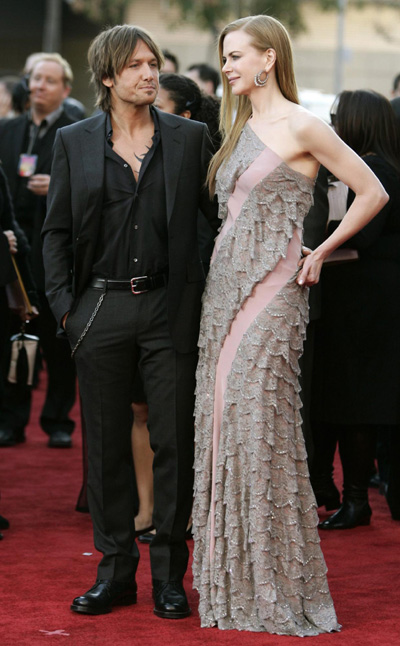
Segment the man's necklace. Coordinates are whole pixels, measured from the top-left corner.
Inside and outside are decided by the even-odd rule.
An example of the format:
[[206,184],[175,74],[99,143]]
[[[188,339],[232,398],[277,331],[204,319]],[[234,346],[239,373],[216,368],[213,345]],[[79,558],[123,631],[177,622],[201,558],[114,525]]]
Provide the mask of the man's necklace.
[[147,150],[141,154],[139,155],[134,152],[133,154],[135,159],[139,162],[140,166],[139,165],[139,170],[137,170],[134,168],[132,169],[135,175],[139,176],[141,166],[144,159],[147,153],[149,152],[150,148],[150,147],[146,145]]

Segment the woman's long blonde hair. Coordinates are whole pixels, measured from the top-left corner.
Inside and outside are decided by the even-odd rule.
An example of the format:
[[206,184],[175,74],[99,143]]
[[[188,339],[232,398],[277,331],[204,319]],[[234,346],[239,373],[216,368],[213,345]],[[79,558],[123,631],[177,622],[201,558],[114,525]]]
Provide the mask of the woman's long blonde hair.
[[[275,74],[278,85],[285,98],[295,103],[299,103],[297,88],[294,72],[292,50],[288,32],[278,20],[266,15],[258,15],[239,19],[228,24],[221,32],[218,43],[218,49],[221,69],[223,65],[223,46],[226,35],[234,31],[243,30],[252,37],[251,45],[262,52],[270,48],[274,49],[276,53]],[[220,126],[223,142],[221,147],[211,160],[207,179],[211,195],[215,193],[215,178],[218,169],[231,155],[237,143],[243,128],[250,117],[252,110],[249,98],[244,95],[234,96],[226,76],[222,75],[223,94],[221,103]]]

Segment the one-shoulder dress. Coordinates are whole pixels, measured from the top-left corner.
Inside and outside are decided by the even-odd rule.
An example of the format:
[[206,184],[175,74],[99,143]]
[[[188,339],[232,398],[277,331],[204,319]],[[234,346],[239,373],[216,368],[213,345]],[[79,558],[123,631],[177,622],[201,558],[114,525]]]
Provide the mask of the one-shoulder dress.
[[316,504],[310,483],[300,415],[299,361],[308,317],[308,293],[295,282],[301,250],[303,220],[312,204],[314,181],[290,167],[258,138],[247,123],[232,156],[221,168],[217,176],[217,190],[222,224],[215,246],[203,299],[196,395],[195,495],[193,513],[194,550],[193,559],[194,586],[200,593],[199,612],[202,626],[304,636],[339,630],[326,576],[327,568],[320,548]]

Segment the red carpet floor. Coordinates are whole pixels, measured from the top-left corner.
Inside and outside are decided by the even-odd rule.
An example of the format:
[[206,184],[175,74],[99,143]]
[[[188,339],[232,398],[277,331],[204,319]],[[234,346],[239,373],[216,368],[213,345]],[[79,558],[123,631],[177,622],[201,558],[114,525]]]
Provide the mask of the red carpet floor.
[[[81,454],[79,425],[74,435],[74,447],[70,450],[49,449],[38,423],[39,405],[44,395],[40,387],[34,398],[35,406],[31,424],[27,430],[27,442],[16,447],[0,449],[0,513],[11,521],[11,529],[3,531],[4,539],[0,544],[0,646],[26,646],[47,644],[119,646],[138,644],[142,646],[196,646],[201,644],[254,646],[287,645],[299,644],[299,638],[199,628],[196,594],[191,590],[191,573],[186,574],[185,584],[194,613],[189,619],[177,621],[159,619],[152,614],[151,583],[147,546],[140,546],[141,558],[138,574],[138,605],[115,609],[111,614],[95,617],[77,615],[69,610],[71,599],[87,590],[95,580],[98,556],[93,547],[90,516],[73,511],[81,483]],[[392,521],[382,496],[372,489],[373,523],[369,526],[348,531],[322,533],[322,545],[329,569],[329,580],[339,619],[343,626],[341,633],[308,638],[316,646],[388,646],[400,644],[400,523]],[[73,412],[78,420],[78,408]]]

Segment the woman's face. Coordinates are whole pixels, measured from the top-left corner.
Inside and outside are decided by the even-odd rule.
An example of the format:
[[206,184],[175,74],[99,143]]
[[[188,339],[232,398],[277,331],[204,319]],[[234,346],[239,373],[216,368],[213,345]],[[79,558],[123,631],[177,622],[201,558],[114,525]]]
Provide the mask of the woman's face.
[[255,75],[266,68],[267,58],[266,52],[262,52],[251,45],[251,36],[241,29],[227,34],[223,43],[223,63],[222,71],[226,76],[231,87],[233,95],[248,95],[255,88],[254,79]]
[[172,114],[176,114],[176,106],[175,102],[171,98],[169,92],[161,86],[160,87],[154,105],[159,109],[164,112],[170,113]]

